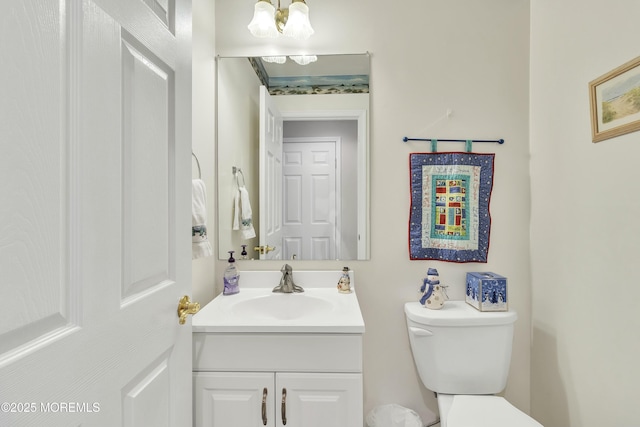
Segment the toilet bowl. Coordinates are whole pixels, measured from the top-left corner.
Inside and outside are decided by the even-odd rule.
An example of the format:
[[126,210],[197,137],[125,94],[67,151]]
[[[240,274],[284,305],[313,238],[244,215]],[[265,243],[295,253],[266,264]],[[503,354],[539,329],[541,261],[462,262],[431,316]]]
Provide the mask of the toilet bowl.
[[417,302],[406,303],[404,307],[412,352],[418,373],[424,385],[437,395],[441,427],[543,427],[539,423],[509,403],[505,398],[494,395],[505,389],[510,364],[514,324],[518,316],[514,311],[498,312],[481,312],[462,301],[447,301],[440,310],[429,310]]
[[490,395],[454,395],[438,394],[437,398],[440,415],[440,427],[542,427],[542,425],[512,405],[502,397]]

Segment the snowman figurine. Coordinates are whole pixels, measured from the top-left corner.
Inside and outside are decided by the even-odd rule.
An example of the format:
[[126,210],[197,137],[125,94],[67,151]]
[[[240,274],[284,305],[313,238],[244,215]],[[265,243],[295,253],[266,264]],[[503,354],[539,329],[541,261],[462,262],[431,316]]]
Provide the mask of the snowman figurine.
[[437,269],[433,268],[428,268],[427,277],[423,280],[423,284],[420,289],[422,296],[419,302],[425,307],[431,309],[441,309],[446,299],[443,287],[440,283]]
[[337,288],[339,293],[351,293],[350,279],[349,274],[349,268],[344,266],[342,274],[338,282]]

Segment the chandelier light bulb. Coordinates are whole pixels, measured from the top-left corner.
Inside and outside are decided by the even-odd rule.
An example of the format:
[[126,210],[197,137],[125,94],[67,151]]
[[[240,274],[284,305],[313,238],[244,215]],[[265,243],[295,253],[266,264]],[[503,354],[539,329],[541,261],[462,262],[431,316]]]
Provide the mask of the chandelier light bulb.
[[286,56],[269,56],[265,57],[262,57],[262,59],[266,62],[272,63],[283,64],[286,62]]
[[309,8],[304,1],[295,1],[289,6],[289,14],[287,22],[282,33],[286,36],[298,39],[307,39],[315,32],[311,26],[309,18]]
[[253,36],[262,38],[267,37],[278,37],[278,31],[275,22],[275,8],[270,1],[260,0],[255,4],[254,15],[252,20],[247,27]]
[[295,62],[300,65],[307,65],[318,60],[316,55],[298,55],[296,56],[290,56],[291,59]]

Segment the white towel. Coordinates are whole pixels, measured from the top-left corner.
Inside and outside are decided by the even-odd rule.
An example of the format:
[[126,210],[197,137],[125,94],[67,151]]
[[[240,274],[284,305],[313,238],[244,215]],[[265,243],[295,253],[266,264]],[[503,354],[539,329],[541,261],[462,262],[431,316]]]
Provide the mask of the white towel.
[[233,230],[241,230],[244,239],[247,240],[256,237],[256,234],[253,226],[252,215],[252,211],[249,198],[249,194],[244,186],[240,186],[234,198],[234,213]]
[[204,182],[200,179],[194,179],[192,182],[192,259],[195,259],[213,255],[213,250],[207,236],[206,219],[206,188]]

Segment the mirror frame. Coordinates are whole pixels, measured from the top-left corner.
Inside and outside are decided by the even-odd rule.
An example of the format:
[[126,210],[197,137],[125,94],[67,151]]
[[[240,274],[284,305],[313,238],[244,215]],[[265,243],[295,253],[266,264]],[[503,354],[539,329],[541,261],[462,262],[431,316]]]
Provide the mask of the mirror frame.
[[[370,256],[370,129],[369,121],[370,113],[370,99],[366,110],[324,110],[282,111],[282,116],[285,121],[300,121],[353,120],[357,122],[357,188],[359,198],[357,219],[358,229],[357,253],[362,255],[356,258],[348,259],[339,258],[338,260],[352,261],[369,260]],[[222,167],[231,169],[231,165],[220,165],[220,135],[219,108],[219,61],[226,59],[247,59],[251,56],[217,56],[216,61],[215,73],[216,85],[216,120],[215,124],[216,172],[216,199],[219,205],[221,187],[220,172]],[[220,236],[222,228],[220,224],[220,207],[216,211],[216,242],[218,249],[218,260],[227,261],[227,249],[221,248]],[[366,55],[370,62],[370,53],[355,53],[353,54],[325,54],[317,56]],[[241,259],[238,249],[234,255],[237,260]],[[298,259],[302,261],[328,261],[326,260]],[[247,251],[251,256],[253,248],[247,246]],[[259,208],[254,210],[259,212]]]

